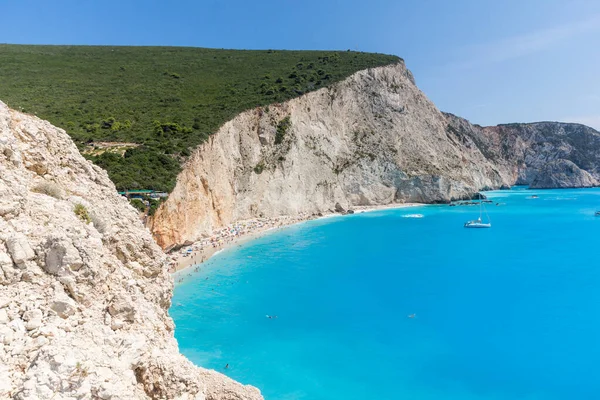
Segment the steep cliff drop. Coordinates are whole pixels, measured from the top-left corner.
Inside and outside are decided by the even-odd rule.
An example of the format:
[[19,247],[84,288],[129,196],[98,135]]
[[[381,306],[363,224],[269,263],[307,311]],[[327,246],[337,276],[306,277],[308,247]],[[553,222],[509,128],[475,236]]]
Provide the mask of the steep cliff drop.
[[164,255],[138,220],[137,213],[116,191],[105,172],[85,160],[65,132],[39,119],[10,110],[0,102],[0,398],[31,399],[76,399],[87,398],[110,399],[262,399],[259,390],[241,385],[218,373],[195,367],[179,353],[173,334],[174,325],[167,313],[172,295],[172,280],[163,265]]
[[479,188],[493,188],[510,183],[512,177],[506,176],[484,157],[472,141],[466,136],[462,141],[449,131],[446,116],[439,111],[416,86],[411,73],[402,62],[394,65],[361,71],[333,86],[313,92],[287,102],[245,112],[228,122],[204,144],[195,151],[179,176],[176,188],[155,215],[151,226],[156,239],[163,248],[190,240],[196,240],[204,234],[233,221],[261,216],[294,215],[301,212],[316,213],[334,209],[336,202],[345,207],[410,202],[447,202],[453,199],[470,198]]
[[247,111],[228,122],[204,144],[196,149],[180,174],[175,189],[150,222],[155,239],[164,248],[197,240],[214,229],[236,221],[251,218],[326,212],[339,203],[342,208],[408,202],[436,203],[472,197],[478,190],[504,187],[516,184],[529,184],[532,188],[599,186],[600,179],[600,133],[582,125],[549,122],[482,127],[450,114],[440,112],[417,87],[409,70],[401,63],[360,71],[343,81],[284,103]]

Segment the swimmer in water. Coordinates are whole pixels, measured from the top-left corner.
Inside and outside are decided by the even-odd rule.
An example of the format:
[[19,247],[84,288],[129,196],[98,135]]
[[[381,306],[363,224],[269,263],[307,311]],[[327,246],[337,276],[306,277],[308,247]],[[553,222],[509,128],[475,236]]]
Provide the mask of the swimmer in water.
[[229,364],[227,363],[225,367],[225,369],[228,369],[229,368]]
[[415,318],[416,316],[416,314],[412,313],[414,314],[410,314],[409,313],[408,318]]

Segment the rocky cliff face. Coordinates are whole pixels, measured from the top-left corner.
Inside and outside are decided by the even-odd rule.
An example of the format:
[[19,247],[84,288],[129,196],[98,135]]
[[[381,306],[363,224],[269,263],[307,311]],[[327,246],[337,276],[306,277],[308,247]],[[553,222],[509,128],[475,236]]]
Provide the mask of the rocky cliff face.
[[508,124],[491,127],[482,127],[474,125],[463,119],[450,114],[445,114],[449,123],[449,129],[457,135],[472,140],[488,160],[499,168],[512,184],[528,185],[532,188],[562,188],[600,186],[600,133],[585,125],[554,122],[544,122],[524,124]]
[[0,102],[0,398],[31,399],[261,399],[259,390],[238,384],[217,373],[197,368],[179,354],[173,334],[174,325],[167,313],[172,293],[172,281],[163,266],[165,256],[139,221],[136,212],[116,191],[105,172],[83,159],[65,132],[39,119],[12,111]]
[[509,183],[498,169],[485,158],[470,138],[461,139],[448,130],[446,118],[415,85],[412,76],[402,62],[395,65],[362,71],[331,87],[319,90],[282,104],[246,111],[226,124],[204,144],[196,150],[180,175],[175,189],[153,218],[152,227],[156,240],[164,247],[196,239],[213,229],[237,220],[265,216],[321,212],[333,209],[337,203],[344,207],[385,204],[396,202],[447,202],[453,199],[468,198],[481,187],[497,187]]
[[580,188],[593,187],[598,185],[598,181],[588,172],[580,168],[571,161],[564,159],[560,159],[550,161],[544,164],[542,168],[536,172],[536,177],[531,181],[530,188]]
[[533,187],[574,187],[598,185],[600,166],[600,133],[582,125],[554,123],[516,124],[482,128],[453,115],[441,113],[420,91],[403,63],[399,64],[362,71],[331,87],[310,93],[288,102],[245,112],[226,124],[194,153],[179,176],[176,188],[156,214],[150,225],[156,239],[163,248],[197,239],[214,229],[238,220],[256,217],[303,213],[317,213],[334,209],[336,204],[345,207],[407,202],[436,203],[471,197],[476,191],[518,184],[529,184]]

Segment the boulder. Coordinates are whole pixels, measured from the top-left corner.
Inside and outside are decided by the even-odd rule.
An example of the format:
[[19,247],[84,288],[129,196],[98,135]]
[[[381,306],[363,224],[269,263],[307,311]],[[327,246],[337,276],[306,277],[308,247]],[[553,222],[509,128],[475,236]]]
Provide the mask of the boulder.
[[113,298],[108,308],[108,310],[113,320],[116,318],[121,319],[128,322],[133,322],[135,317],[136,310],[133,302],[131,298],[127,295],[120,295]]
[[47,244],[47,249],[45,258],[44,269],[49,273],[55,275],[62,275],[68,272],[68,270],[77,271],[83,264],[82,258],[77,250],[69,240],[52,238]]
[[41,310],[37,309],[33,309],[24,312],[22,318],[24,321],[28,321],[37,319],[41,320],[43,316],[43,314]]
[[22,233],[18,233],[13,236],[6,238],[6,244],[9,253],[14,263],[21,268],[24,268],[26,262],[35,258],[35,254],[30,245],[26,236]]
[[59,300],[55,300],[50,303],[50,309],[54,311],[58,316],[64,319],[68,318],[76,313],[77,307],[76,303],[70,298],[66,296]]

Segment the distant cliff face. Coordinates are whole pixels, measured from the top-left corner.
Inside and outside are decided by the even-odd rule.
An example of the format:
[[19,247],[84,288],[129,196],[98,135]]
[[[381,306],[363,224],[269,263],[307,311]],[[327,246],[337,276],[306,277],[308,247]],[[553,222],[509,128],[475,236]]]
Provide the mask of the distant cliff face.
[[217,373],[197,368],[179,353],[173,334],[174,325],[167,313],[172,294],[172,280],[163,265],[165,256],[139,221],[136,211],[116,191],[105,172],[84,159],[66,133],[44,121],[10,110],[0,102],[0,398],[31,399],[247,399],[261,399],[258,390],[240,385]]
[[165,248],[197,239],[215,229],[237,220],[263,216],[321,212],[334,209],[336,202],[343,207],[409,202],[436,203],[471,197],[476,191],[516,184],[528,184],[532,187],[581,187],[598,185],[600,168],[600,135],[592,129],[581,125],[556,123],[516,124],[482,128],[453,115],[441,113],[415,85],[411,74],[401,62],[395,65],[361,71],[332,87],[313,92],[285,103],[247,111],[227,123],[204,144],[197,148],[179,176],[176,188],[151,221],[151,228],[159,244]]
[[483,128],[469,123],[465,120],[450,114],[446,114],[449,124],[449,130],[462,137],[467,137],[474,142],[487,159],[501,170],[511,184],[528,185],[532,188],[561,188],[590,187],[600,185],[600,133],[585,125],[554,122],[545,122],[522,124],[509,124]]

